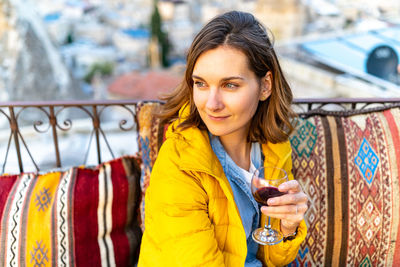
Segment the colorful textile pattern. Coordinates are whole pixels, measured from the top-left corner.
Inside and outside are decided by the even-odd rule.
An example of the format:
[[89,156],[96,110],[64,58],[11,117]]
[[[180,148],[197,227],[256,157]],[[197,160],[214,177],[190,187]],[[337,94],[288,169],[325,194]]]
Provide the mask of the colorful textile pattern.
[[361,172],[363,176],[370,185],[372,181],[372,180],[375,175],[376,170],[379,162],[379,159],[374,151],[371,147],[367,140],[364,138],[356,157],[355,158],[355,162]]
[[295,177],[301,184],[305,192],[309,197],[309,209],[306,214],[306,222],[308,226],[308,234],[305,241],[302,245],[296,259],[290,266],[400,266],[400,188],[399,184],[400,150],[400,109],[394,108],[383,111],[347,117],[333,116],[314,116],[302,121],[291,138],[293,149],[293,172]]
[[140,223],[142,231],[144,231],[144,218],[145,214],[144,209],[144,195],[149,183],[152,167],[157,157],[159,148],[160,148],[163,141],[164,131],[164,126],[160,124],[160,119],[154,116],[154,112],[162,105],[160,103],[152,102],[142,102],[137,105],[136,115],[138,126],[138,133],[139,153],[142,159],[141,170],[141,176],[140,183],[142,191],[142,195],[140,205]]
[[135,157],[123,157],[103,164],[95,168],[73,168],[65,172],[55,172],[44,174],[39,174],[28,173],[17,176],[0,176],[0,266],[31,266],[35,267],[58,266],[131,266],[137,259],[141,233],[138,223],[133,221],[138,206],[140,169]]

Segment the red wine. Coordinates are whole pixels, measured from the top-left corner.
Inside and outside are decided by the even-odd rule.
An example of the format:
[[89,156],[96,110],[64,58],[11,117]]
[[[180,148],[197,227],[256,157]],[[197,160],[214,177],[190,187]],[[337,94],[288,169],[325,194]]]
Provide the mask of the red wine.
[[279,191],[278,188],[274,187],[262,187],[255,192],[254,195],[255,200],[261,205],[265,205],[268,206],[267,201],[270,198],[281,196],[287,194]]

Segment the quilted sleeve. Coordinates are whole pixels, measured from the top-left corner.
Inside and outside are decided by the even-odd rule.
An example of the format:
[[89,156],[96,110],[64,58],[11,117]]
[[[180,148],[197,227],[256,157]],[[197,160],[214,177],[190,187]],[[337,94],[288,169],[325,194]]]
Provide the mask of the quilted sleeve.
[[168,145],[169,138],[162,148],[152,171],[149,187],[146,192],[145,207],[145,232],[140,255],[139,266],[155,266],[151,263],[154,257],[161,257],[154,262],[163,262],[163,266],[224,266],[224,259],[222,253],[218,247],[213,227],[209,218],[207,209],[208,197],[199,180],[191,175],[180,170],[177,163],[179,153],[173,145]]

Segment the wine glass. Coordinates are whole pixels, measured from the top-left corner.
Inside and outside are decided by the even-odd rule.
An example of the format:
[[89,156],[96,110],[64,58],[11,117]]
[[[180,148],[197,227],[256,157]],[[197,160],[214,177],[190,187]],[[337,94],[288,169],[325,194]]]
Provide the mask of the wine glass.
[[[287,174],[285,170],[275,167],[259,167],[253,174],[251,184],[251,191],[255,200],[262,206],[268,206],[267,202],[269,198],[277,197],[287,194],[278,190],[278,186],[288,180]],[[268,223],[265,224],[263,228],[259,228],[253,231],[252,236],[253,240],[258,243],[262,245],[273,245],[277,244],[281,242],[283,238],[283,234],[276,230],[271,228],[270,222],[270,218],[268,215]]]

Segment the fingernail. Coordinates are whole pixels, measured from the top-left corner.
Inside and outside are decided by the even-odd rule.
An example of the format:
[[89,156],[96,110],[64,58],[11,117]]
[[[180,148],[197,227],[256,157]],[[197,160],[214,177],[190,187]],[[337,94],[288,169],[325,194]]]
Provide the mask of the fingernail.
[[261,212],[266,213],[267,211],[267,207],[262,207],[261,210]]
[[272,205],[276,203],[277,202],[273,199],[269,199],[268,202],[269,205]]

